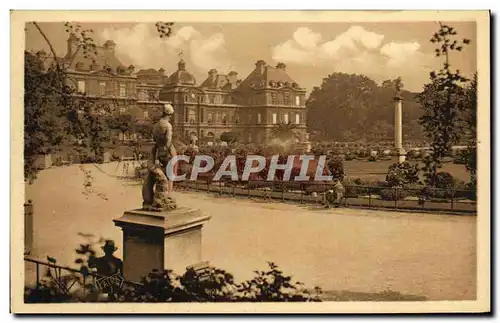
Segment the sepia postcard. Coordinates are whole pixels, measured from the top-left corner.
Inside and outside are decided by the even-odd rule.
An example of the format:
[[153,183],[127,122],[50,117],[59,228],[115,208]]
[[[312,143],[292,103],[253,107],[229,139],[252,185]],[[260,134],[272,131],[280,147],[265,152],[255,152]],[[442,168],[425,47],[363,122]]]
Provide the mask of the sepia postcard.
[[11,313],[486,313],[491,311],[490,226],[490,13],[486,11],[11,11]]

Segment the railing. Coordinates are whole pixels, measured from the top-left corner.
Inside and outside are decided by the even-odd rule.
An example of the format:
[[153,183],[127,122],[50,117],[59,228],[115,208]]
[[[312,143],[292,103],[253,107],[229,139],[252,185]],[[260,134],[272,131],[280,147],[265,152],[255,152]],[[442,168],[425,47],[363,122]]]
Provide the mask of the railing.
[[[105,276],[100,275],[95,272],[89,271],[84,273],[81,270],[65,266],[58,265],[52,262],[47,262],[26,257],[25,256],[24,261],[31,264],[34,264],[35,268],[35,288],[38,289],[42,284],[42,278],[46,277],[55,284],[61,293],[69,295],[73,286],[80,285],[84,291],[88,286],[88,284],[94,284],[94,286],[99,286],[99,280],[109,278]],[[123,285],[136,286],[141,286],[141,283],[132,282],[123,280]],[[27,281],[28,285],[31,283],[28,278]],[[41,270],[46,269],[45,274]],[[29,271],[25,270],[25,276]]]
[[[475,213],[477,209],[476,196],[476,190],[402,187],[384,187],[353,185],[346,185],[342,205],[346,207],[360,207],[376,209],[393,209],[458,213]],[[256,181],[250,181],[242,183],[234,182],[213,182],[209,180],[201,181],[189,181],[175,182],[176,191],[203,191],[220,195],[233,197],[240,196],[251,198],[259,198],[267,200],[276,200],[312,204],[326,204],[326,197],[325,192],[333,188],[333,184],[308,182]]]

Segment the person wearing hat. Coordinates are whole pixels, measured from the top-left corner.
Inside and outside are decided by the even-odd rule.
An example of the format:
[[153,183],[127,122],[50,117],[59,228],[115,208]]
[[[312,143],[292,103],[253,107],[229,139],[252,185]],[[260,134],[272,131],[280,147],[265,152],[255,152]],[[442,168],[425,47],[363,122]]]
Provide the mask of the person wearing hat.
[[114,240],[106,240],[105,244],[101,248],[104,252],[104,256],[96,258],[92,256],[89,259],[89,268],[97,268],[97,274],[108,277],[114,275],[118,273],[123,275],[123,264],[122,260],[114,256],[114,252],[118,249],[115,245]]

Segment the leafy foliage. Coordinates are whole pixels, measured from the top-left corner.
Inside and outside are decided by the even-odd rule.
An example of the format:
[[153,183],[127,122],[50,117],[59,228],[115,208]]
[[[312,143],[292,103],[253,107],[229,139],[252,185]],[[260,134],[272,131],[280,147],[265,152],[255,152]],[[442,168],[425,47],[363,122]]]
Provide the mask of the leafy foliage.
[[336,155],[338,156],[331,156],[328,158],[327,165],[330,175],[331,177],[332,175],[332,180],[337,180],[341,181],[344,179],[345,173],[344,166],[344,162],[343,160],[340,156]]
[[24,175],[26,180],[35,180],[37,171],[34,165],[37,155],[50,153],[53,146],[60,144],[65,140],[68,127],[65,118],[65,109],[69,102],[71,93],[71,89],[65,85],[65,76],[64,72],[57,69],[52,69],[46,72],[44,70],[44,64],[40,56],[25,51],[24,84]]
[[131,114],[124,114],[121,113],[110,116],[108,119],[108,125],[110,129],[117,130],[121,132],[122,136],[122,141],[126,140],[125,139],[125,134],[133,131],[135,128],[137,121]]
[[[37,22],[32,22],[52,52],[48,56],[41,52],[37,54],[25,52],[24,95],[24,143],[24,174],[27,181],[33,181],[36,177],[37,171],[35,164],[38,155],[52,152],[55,148],[63,143],[71,145],[78,143],[78,150],[90,149],[94,155],[93,159],[98,159],[103,152],[104,143],[109,140],[109,134],[106,116],[114,109],[107,104],[78,92],[68,76],[66,68],[72,64],[71,58],[59,59],[51,42],[41,27]],[[84,57],[96,62],[97,48],[93,38],[93,30],[84,28],[78,24],[66,22],[64,28],[84,55]],[[156,27],[161,39],[170,37],[174,23],[170,22],[157,22]],[[114,124],[123,132],[129,131],[134,121],[125,116]],[[112,102],[115,107],[117,102]]]
[[[320,87],[314,87],[306,103],[307,108],[307,123],[308,129],[316,139],[323,140],[351,141],[358,140],[372,140],[376,141],[387,140],[392,140],[394,110],[393,106],[394,90],[396,86],[396,80],[385,80],[380,87],[374,80],[362,75],[352,75],[341,73],[333,73],[324,78]],[[415,94],[408,91],[400,91],[405,103],[403,111],[403,122],[406,138],[414,138],[418,139],[422,137],[421,125],[411,121],[417,119],[421,116],[420,106],[415,99]]]
[[386,180],[391,187],[396,186],[400,186],[408,184],[414,184],[418,183],[419,179],[419,175],[420,169],[417,164],[413,165],[408,162],[401,163],[395,163],[389,167],[388,172],[386,176]]
[[239,139],[239,135],[237,133],[233,132],[223,132],[220,136],[220,140],[223,141],[224,141],[230,144],[236,143]]
[[[43,52],[35,54],[25,51],[24,81],[24,171],[25,179],[31,182],[36,178],[37,170],[35,166],[35,161],[38,155],[49,153],[57,146],[64,142],[72,145],[75,141],[81,142],[83,146],[90,147],[96,155],[102,152],[102,142],[107,138],[102,117],[105,107],[96,103],[94,99],[88,97],[83,93],[78,92],[68,78],[66,67],[69,62],[61,62],[57,56],[52,45],[38,23],[33,23],[47,43],[51,51],[51,56],[47,57]],[[66,22],[65,27],[67,32],[74,38],[86,57],[93,59],[96,47],[91,36],[92,30],[82,29],[80,25],[76,25]]]
[[[286,276],[275,263],[269,262],[269,271],[255,271],[256,277],[241,283],[236,283],[232,274],[214,267],[209,267],[199,272],[191,268],[181,276],[177,276],[170,270],[159,271],[154,270],[141,280],[140,284],[130,283],[124,284],[121,289],[114,291],[113,295],[108,295],[107,301],[124,302],[252,302],[275,301],[279,302],[290,301],[319,301],[320,289],[316,287],[314,296],[304,288],[302,283],[293,281],[291,276]],[[105,239],[95,240],[94,235],[80,234],[89,241],[80,245],[76,251],[79,256],[74,262],[80,265],[80,276],[73,273],[44,281],[35,288],[25,287],[25,301],[35,303],[51,302],[56,303],[81,301],[90,302],[103,301],[98,289],[92,283],[85,283],[85,279],[81,279],[95,274],[89,264],[95,256],[95,244]],[[80,287],[75,289],[60,287],[70,285]],[[55,275],[61,271],[54,270]],[[51,262],[55,265],[55,259]],[[86,282],[92,282],[89,278]]]
[[286,123],[282,123],[275,126],[271,131],[272,136],[279,139],[284,141],[291,140],[297,137],[297,135],[295,131],[297,127],[297,125],[290,122]]
[[477,73],[476,73],[470,85],[466,90],[466,106],[467,108],[464,114],[465,134],[468,143],[467,148],[463,155],[463,159],[466,167],[470,174],[470,182],[472,187],[476,187],[477,159]]
[[[300,301],[319,301],[318,297],[311,297],[310,294],[306,289],[302,287],[303,283],[293,283],[291,276],[285,276],[275,263],[269,262],[268,264],[270,268],[268,271],[254,271],[258,275],[252,279],[242,283],[239,291],[243,293],[242,300],[247,301],[273,302]],[[317,293],[321,292],[320,288],[315,288]]]

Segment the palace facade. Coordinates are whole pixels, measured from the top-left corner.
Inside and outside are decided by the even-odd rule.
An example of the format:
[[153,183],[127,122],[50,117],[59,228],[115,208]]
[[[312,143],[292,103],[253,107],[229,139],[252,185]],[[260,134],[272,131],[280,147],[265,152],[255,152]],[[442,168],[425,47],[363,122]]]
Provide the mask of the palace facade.
[[[168,76],[163,69],[149,69],[136,71],[135,66],[124,66],[115,55],[116,44],[110,39],[95,49],[95,55],[87,55],[76,37],[70,36],[67,42],[67,53],[61,60],[68,74],[68,81],[82,93],[98,99],[115,111],[134,115],[141,122],[147,122],[162,104],[168,102],[172,104],[175,111],[173,123],[176,134],[188,140],[194,135],[207,141],[217,141],[223,132],[232,132],[238,135],[242,142],[266,143],[272,140],[272,129],[283,123],[291,123],[295,125],[298,140],[304,140],[306,135],[305,90],[286,73],[286,64],[280,63],[273,67],[260,60],[256,62],[254,70],[242,81],[235,70],[223,75],[214,69],[209,70],[206,80],[198,84],[182,59],[178,63],[177,71]],[[38,55],[46,55],[42,51]]]
[[254,70],[243,80],[239,79],[237,72],[231,71],[227,74],[221,74],[215,69],[209,70],[206,79],[198,85],[193,75],[187,71],[185,62],[181,59],[178,65],[178,70],[170,76],[160,94],[160,99],[172,103],[176,112],[174,117],[176,127],[184,136],[189,137],[195,135],[199,138],[218,139],[223,132],[235,132],[243,142],[265,143],[272,140],[273,128],[282,123],[291,123],[295,124],[298,140],[304,140],[306,129],[305,97],[306,91],[297,84],[287,73],[285,64],[279,63],[275,66],[270,66],[261,60],[256,62]]

